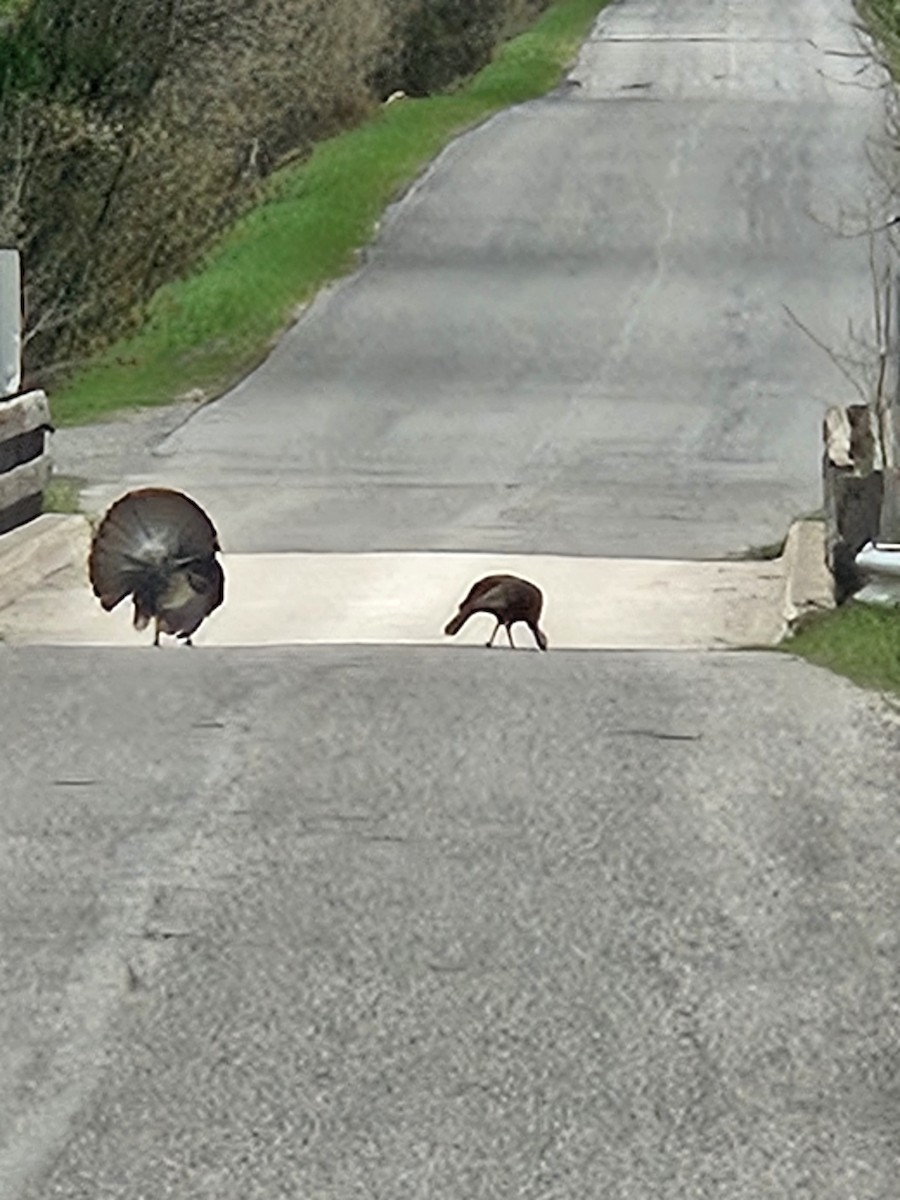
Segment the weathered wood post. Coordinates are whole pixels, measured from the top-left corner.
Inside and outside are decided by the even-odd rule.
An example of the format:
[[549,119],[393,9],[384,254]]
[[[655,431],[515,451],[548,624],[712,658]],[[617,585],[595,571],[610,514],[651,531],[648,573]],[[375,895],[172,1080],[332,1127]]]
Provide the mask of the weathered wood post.
[[824,423],[823,479],[826,561],[834,579],[836,603],[841,604],[863,585],[863,579],[855,564],[856,555],[866,544],[877,537],[883,496],[883,472],[875,467],[880,460],[872,410],[868,405],[858,404],[845,407],[834,406],[827,410]]
[[894,275],[893,287],[887,294],[885,321],[888,332],[884,384],[878,397],[878,424],[883,457],[883,490],[878,529],[873,541],[890,544],[900,544],[900,474],[897,467],[897,448],[900,441],[900,272]]
[[37,517],[43,509],[43,493],[53,470],[45,436],[52,428],[47,397],[42,390],[21,391],[22,310],[19,254],[17,250],[0,249],[0,535]]

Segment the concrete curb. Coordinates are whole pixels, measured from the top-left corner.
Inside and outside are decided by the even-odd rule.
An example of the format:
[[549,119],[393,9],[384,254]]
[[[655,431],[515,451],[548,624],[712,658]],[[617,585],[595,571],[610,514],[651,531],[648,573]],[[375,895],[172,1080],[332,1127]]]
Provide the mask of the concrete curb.
[[[789,530],[782,555],[774,563],[685,563],[632,560],[569,560],[472,555],[265,555],[228,557],[226,572],[238,606],[210,624],[209,641],[227,644],[255,644],[261,640],[257,630],[248,639],[240,621],[248,619],[277,626],[296,603],[297,577],[309,583],[304,621],[335,607],[317,597],[319,591],[344,593],[347,583],[342,574],[351,571],[359,594],[343,616],[352,623],[352,637],[333,612],[318,636],[288,629],[277,641],[429,642],[421,632],[394,625],[405,607],[396,589],[425,600],[423,590],[431,589],[428,629],[442,627],[445,607],[467,575],[497,564],[527,575],[538,568],[563,596],[572,589],[597,610],[589,624],[601,630],[614,623],[599,641],[579,627],[566,630],[567,609],[554,614],[558,645],[591,648],[711,648],[732,645],[774,645],[788,637],[802,615],[834,608],[832,580],[825,563],[823,523],[808,520],[795,522]],[[100,612],[90,596],[85,573],[92,526],[82,515],[47,514],[0,538],[0,608],[6,640],[106,644],[133,640],[129,611],[117,623]],[[627,618],[639,624],[642,636],[617,637],[614,626]],[[274,611],[262,622],[261,610],[268,605]],[[269,578],[265,588],[260,587],[260,571]],[[482,631],[472,629],[472,639],[479,640]]]
[[[197,645],[234,646],[315,644],[447,645],[442,629],[474,578],[505,571],[539,581],[546,599],[543,622],[554,649],[615,650],[712,650],[776,645],[784,635],[785,572],[783,562],[731,562],[609,559],[551,556],[517,556],[444,552],[335,554],[300,553],[224,555],[226,603],[199,630]],[[86,585],[84,557],[74,570],[62,571],[0,614],[0,629],[8,644],[136,645],[129,604],[105,614]],[[469,623],[453,642],[457,646],[483,644],[491,630],[492,619],[485,614]]]
[[785,626],[784,637],[789,636],[798,620],[810,613],[830,610],[835,607],[833,580],[826,563],[824,521],[801,520],[793,523],[789,530],[782,555],[785,584],[783,607]]
[[49,513],[0,536],[0,610],[7,608],[29,593],[38,589],[48,577],[73,566],[86,558],[90,537],[90,524],[84,516]]

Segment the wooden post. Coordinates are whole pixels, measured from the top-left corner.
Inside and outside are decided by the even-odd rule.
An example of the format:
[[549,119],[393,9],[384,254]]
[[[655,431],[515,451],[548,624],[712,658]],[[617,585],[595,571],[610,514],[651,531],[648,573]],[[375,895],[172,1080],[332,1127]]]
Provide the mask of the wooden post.
[[900,544],[900,475],[897,468],[897,447],[900,440],[900,271],[893,276],[893,287],[889,290],[887,300],[889,307],[885,314],[887,345],[886,378],[879,417],[881,439],[884,450],[884,468],[882,498],[877,531],[873,541],[890,544]]
[[874,469],[878,452],[874,412],[866,405],[853,405],[846,407],[833,407],[827,410],[824,424],[823,483],[826,536],[826,561],[834,579],[836,603],[841,604],[862,587],[864,580],[855,565],[855,556],[863,546],[877,537],[882,506],[882,471]]
[[21,394],[21,371],[22,317],[19,254],[13,250],[0,250],[0,535],[39,516],[43,508],[43,494],[52,472],[51,458],[47,446],[47,434],[52,428],[47,396],[38,389]]

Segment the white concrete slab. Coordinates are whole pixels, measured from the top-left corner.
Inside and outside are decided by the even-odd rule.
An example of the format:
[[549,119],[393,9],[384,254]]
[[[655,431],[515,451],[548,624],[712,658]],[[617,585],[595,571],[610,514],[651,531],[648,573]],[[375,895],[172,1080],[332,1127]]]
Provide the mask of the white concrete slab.
[[[310,643],[452,644],[441,632],[473,581],[488,573],[511,572],[535,581],[546,594],[542,623],[553,649],[701,649],[777,643],[784,631],[785,570],[783,560],[760,562],[703,562],[447,553],[295,554],[225,555],[226,604],[204,624],[195,639],[196,645],[247,646]],[[130,604],[105,614],[90,591],[83,562],[56,576],[0,614],[0,635],[10,643],[132,646],[151,637],[132,630]],[[493,628],[493,619],[486,614],[473,617],[452,645],[483,645]],[[527,627],[514,628],[517,645],[534,648]]]

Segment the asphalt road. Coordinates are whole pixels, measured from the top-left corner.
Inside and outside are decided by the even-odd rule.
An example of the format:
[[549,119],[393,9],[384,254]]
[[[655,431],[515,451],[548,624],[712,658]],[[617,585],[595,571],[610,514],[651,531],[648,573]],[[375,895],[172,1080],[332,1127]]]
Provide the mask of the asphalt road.
[[[825,340],[842,347],[847,323],[871,313],[866,239],[837,239],[827,226],[871,203],[880,219],[887,203],[870,181],[865,140],[881,131],[882,93],[864,88],[872,73],[860,76],[851,0],[690,0],[626,0],[607,9],[571,74],[582,85],[505,113],[452,144],[387,217],[361,271],[320,296],[260,369],[157,446],[161,458],[130,464],[150,477],[188,486],[217,516],[230,551],[453,549],[673,558],[718,557],[781,539],[791,519],[820,507],[820,423],[826,405],[857,398],[827,357],[785,315],[783,303]],[[74,474],[90,474],[90,448],[82,437],[63,463]]]
[[[896,1200],[900,1120],[897,715],[884,701],[782,655],[480,651],[453,644],[438,648],[98,649],[0,646],[0,725],[6,754],[0,806],[0,1200],[413,1200],[583,1200]],[[833,239],[805,210],[859,204],[864,134],[877,125],[878,95],[822,76],[853,77],[851,6],[843,0],[628,2],[611,6],[573,72],[583,85],[501,116],[455,144],[391,213],[362,271],[318,299],[263,369],[152,448],[169,417],[58,436],[62,464],[107,492],[143,475],[184,486],[211,507],[229,551],[443,549],[700,557],[780,538],[791,515],[818,505],[818,438],[823,406],[848,394],[829,362],[782,317],[785,300],[813,327],[839,330],[867,295],[864,242]]]
[[601,654],[333,648],[162,653],[5,648],[0,654],[3,685],[13,696],[43,696],[4,715],[7,769],[1,810],[0,1194],[7,1200],[85,1200],[480,1197],[757,1200],[810,1195],[820,1200],[896,1200],[899,1111],[898,1071],[899,849],[896,788],[897,720],[878,699],[789,659],[771,655]]

